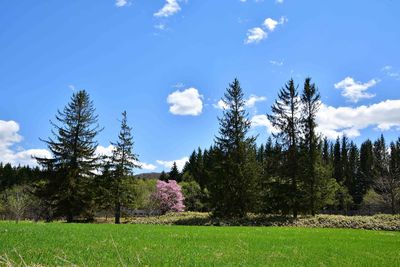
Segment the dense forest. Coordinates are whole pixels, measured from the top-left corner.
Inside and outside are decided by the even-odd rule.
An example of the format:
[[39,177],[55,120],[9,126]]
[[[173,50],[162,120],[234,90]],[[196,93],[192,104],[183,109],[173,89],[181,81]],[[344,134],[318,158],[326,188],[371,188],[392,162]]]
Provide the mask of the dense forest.
[[[210,212],[216,217],[242,217],[249,213],[281,214],[294,216],[323,213],[352,214],[400,213],[400,139],[387,143],[383,135],[376,140],[365,140],[359,147],[345,136],[338,137],[333,143],[317,131],[316,115],[321,102],[318,88],[308,77],[300,88],[293,80],[289,80],[279,91],[268,118],[275,130],[267,140],[260,140],[249,134],[251,123],[245,107],[244,92],[237,78],[230,84],[222,99],[227,106],[219,119],[219,131],[210,147],[195,149],[181,172],[174,163],[170,172],[159,175],[159,179],[166,182],[174,180],[179,184],[177,188],[182,190],[186,210]],[[39,167],[0,165],[0,213],[3,218],[9,217],[51,220],[65,219],[69,222],[82,219],[91,220],[97,216],[114,216],[116,223],[131,211],[140,210],[154,211],[160,208],[153,197],[157,180],[135,177],[133,171],[139,168],[139,156],[135,153],[132,129],[129,125],[126,112],[122,113],[121,128],[113,145],[113,156],[100,156],[95,153],[98,144],[96,138],[101,129],[97,122],[98,118],[94,105],[86,91],[80,91],[73,94],[69,103],[57,113],[55,122],[51,122],[52,136],[43,140],[52,154],[53,158],[37,158]]]

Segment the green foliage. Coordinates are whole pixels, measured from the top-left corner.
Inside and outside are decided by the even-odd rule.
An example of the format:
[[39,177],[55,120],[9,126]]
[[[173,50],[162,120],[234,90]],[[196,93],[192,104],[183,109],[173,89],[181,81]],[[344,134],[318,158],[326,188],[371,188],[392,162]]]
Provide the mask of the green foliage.
[[133,151],[133,146],[134,144],[131,132],[132,128],[127,125],[127,114],[125,110],[122,114],[121,128],[118,137],[118,141],[112,144],[114,147],[110,165],[111,169],[110,173],[109,194],[111,197],[110,202],[114,203],[115,224],[120,224],[121,210],[123,205],[127,206],[132,200],[132,191],[128,189],[131,182],[134,167],[135,168],[141,168],[138,164],[138,156]]
[[219,120],[219,135],[215,141],[215,150],[212,155],[214,162],[214,167],[212,171],[213,180],[209,188],[211,195],[211,203],[214,215],[219,216],[243,216],[248,212],[254,210],[257,198],[257,185],[260,173],[256,159],[255,142],[255,138],[247,136],[250,126],[250,121],[245,110],[245,102],[242,88],[240,86],[239,82],[236,78],[225,93],[223,100],[228,107],[223,111],[223,115]]
[[176,162],[174,162],[172,167],[168,175],[168,179],[170,180],[174,180],[178,182],[180,182],[182,180],[182,176],[177,167]]
[[285,154],[285,158],[283,163],[284,167],[281,175],[283,179],[287,179],[290,183],[290,189],[286,192],[291,201],[289,205],[293,213],[293,217],[297,217],[299,206],[299,194],[298,190],[299,170],[298,166],[299,160],[298,145],[299,145],[301,121],[300,115],[300,100],[298,96],[297,87],[294,82],[292,78],[286,84],[278,93],[278,98],[271,108],[273,114],[268,114],[268,118],[273,126],[279,131],[273,135],[283,141],[282,144],[286,149]]
[[17,223],[24,218],[25,213],[27,212],[28,208],[32,201],[32,197],[30,192],[27,186],[14,186],[14,187],[7,189],[3,194],[4,207],[4,211],[10,213]]
[[377,193],[372,189],[371,189],[369,190],[368,190],[364,197],[362,205],[362,210],[369,214],[374,214],[384,210],[385,204],[385,202],[382,196]]
[[93,216],[93,182],[94,172],[98,166],[98,159],[95,153],[97,146],[95,139],[99,131],[99,127],[97,123],[98,117],[94,114],[95,110],[87,92],[83,90],[73,94],[69,103],[64,107],[63,111],[58,111],[56,118],[59,124],[52,123],[53,129],[53,136],[45,142],[54,157],[49,159],[45,158],[37,158],[38,162],[47,170],[46,176],[47,182],[39,194],[42,198],[46,199],[48,203],[54,206],[56,216],[66,217],[69,222],[73,221],[77,216],[83,216],[89,218]]
[[132,204],[128,206],[129,208],[136,209],[141,209],[150,211],[155,209],[156,205],[152,196],[155,193],[157,180],[153,179],[135,179],[133,182],[132,187],[132,191],[134,196]]
[[181,182],[180,184],[185,200],[184,198],[185,209],[189,211],[203,211],[208,210],[208,208],[209,194],[207,189],[201,189],[200,185],[196,182],[195,181],[192,181],[188,182]]

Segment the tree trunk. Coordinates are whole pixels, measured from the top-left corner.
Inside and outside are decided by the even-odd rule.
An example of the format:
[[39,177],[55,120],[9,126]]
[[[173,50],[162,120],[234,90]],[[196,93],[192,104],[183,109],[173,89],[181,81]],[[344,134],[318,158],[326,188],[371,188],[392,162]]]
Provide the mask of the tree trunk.
[[391,193],[391,206],[392,214],[395,215],[395,195],[392,191]]
[[121,207],[120,203],[117,203],[115,209],[115,224],[120,224],[121,211]]
[[315,216],[315,200],[314,185],[314,178],[312,178],[313,180],[312,179],[311,190],[311,213],[314,218]]

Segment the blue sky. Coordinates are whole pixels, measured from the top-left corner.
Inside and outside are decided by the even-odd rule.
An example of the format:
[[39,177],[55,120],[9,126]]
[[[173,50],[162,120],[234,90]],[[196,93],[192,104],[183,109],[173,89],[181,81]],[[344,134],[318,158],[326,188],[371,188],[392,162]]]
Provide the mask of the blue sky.
[[99,123],[106,128],[98,137],[101,152],[109,152],[109,142],[116,139],[119,128],[119,119],[122,111],[127,110],[128,119],[134,130],[135,148],[146,171],[168,170],[173,161],[178,160],[181,165],[194,148],[210,146],[218,128],[217,116],[222,115],[218,103],[226,87],[235,77],[239,79],[248,99],[248,110],[253,123],[252,133],[259,134],[258,142],[264,142],[272,129],[265,116],[274,100],[280,87],[292,76],[298,84],[310,75],[321,91],[323,104],[319,115],[320,131],[331,138],[344,133],[359,143],[367,138],[375,139],[383,132],[389,141],[400,136],[400,55],[399,51],[400,33],[399,1],[389,0],[354,1],[236,0],[170,0],[36,1],[0,1],[0,90],[1,94],[0,117],[0,161],[16,164],[33,163],[29,155],[46,154],[45,145],[38,139],[49,137],[51,128],[48,120],[54,120],[55,112],[67,103],[74,90],[85,89],[91,95],[100,118]]

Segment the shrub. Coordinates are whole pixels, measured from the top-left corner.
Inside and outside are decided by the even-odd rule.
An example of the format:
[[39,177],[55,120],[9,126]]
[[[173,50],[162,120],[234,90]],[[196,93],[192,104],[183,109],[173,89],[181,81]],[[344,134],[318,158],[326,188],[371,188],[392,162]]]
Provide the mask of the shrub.
[[175,180],[170,180],[166,182],[159,180],[158,179],[156,187],[156,191],[153,195],[154,199],[155,199],[162,214],[169,212],[180,212],[184,211],[185,207],[183,203],[184,199],[181,189],[181,185],[180,187]]

